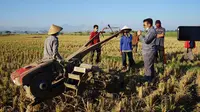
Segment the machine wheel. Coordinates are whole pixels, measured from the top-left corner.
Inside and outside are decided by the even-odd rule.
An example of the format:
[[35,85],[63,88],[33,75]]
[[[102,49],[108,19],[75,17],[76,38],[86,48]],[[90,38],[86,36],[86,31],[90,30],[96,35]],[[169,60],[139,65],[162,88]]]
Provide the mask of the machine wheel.
[[51,94],[52,82],[52,74],[50,73],[42,73],[37,75],[31,80],[30,87],[31,93],[32,93],[34,97],[39,98],[43,98],[41,99],[47,98],[49,98],[47,97]]

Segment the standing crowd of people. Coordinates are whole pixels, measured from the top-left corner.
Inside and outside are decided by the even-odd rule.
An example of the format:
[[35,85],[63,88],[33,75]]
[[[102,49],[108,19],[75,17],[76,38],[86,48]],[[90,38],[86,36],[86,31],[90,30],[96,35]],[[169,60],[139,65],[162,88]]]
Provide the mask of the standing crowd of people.
[[[165,30],[166,29],[161,26],[161,21],[159,20],[157,20],[155,24],[156,26],[156,28],[154,28],[153,24],[153,20],[150,18],[146,18],[148,19],[143,20],[143,26],[145,30],[145,35],[143,36],[141,31],[134,32],[133,37],[132,36],[130,33],[131,29],[130,28],[126,26],[121,29],[122,34],[123,34],[120,41],[120,49],[122,56],[122,63],[123,67],[122,70],[125,71],[129,68],[134,67],[135,63],[135,62],[132,55],[132,50],[137,53],[138,45],[139,40],[142,44],[142,52],[144,63],[145,72],[144,77],[146,81],[151,82],[155,75],[154,63],[158,61],[157,59],[158,59],[163,63],[163,67],[165,63],[164,44]],[[127,67],[126,60],[126,54],[128,55],[129,61],[129,67]]]
[[[154,63],[159,62],[157,61],[162,62],[163,66],[163,68],[166,63],[165,52],[164,43],[165,33],[166,29],[162,27],[161,22],[160,20],[156,20],[155,24],[156,28],[154,28],[153,24],[153,20],[150,18],[146,18],[148,19],[143,20],[143,26],[145,30],[144,35],[143,35],[142,31],[138,31],[133,33],[133,36],[131,33],[132,29],[128,26],[124,26],[121,30],[120,48],[120,52],[122,57],[122,71],[126,71],[133,67],[136,64],[133,57],[133,52],[137,53],[138,51],[138,42],[142,42],[142,54],[144,63],[144,67],[145,71],[144,77],[146,81],[150,82],[154,79],[155,75]],[[62,57],[60,55],[58,51],[58,36],[60,32],[63,28],[59,26],[53,25],[50,28],[49,33],[48,31],[49,37],[45,40],[44,51],[44,55],[43,59],[50,59],[55,58],[59,61],[64,61]],[[196,46],[194,41],[186,41],[185,43],[185,47],[187,50],[185,54],[182,58],[182,60],[188,60],[192,61],[194,58],[194,54],[193,56],[192,49]],[[98,25],[93,25],[93,30],[90,34],[90,35],[89,39],[93,39],[94,40],[90,43],[90,47],[91,46],[100,42],[100,39],[98,29]],[[97,65],[101,60],[101,49],[100,47],[90,52],[91,53],[90,60],[93,65],[94,52],[98,53],[95,61]],[[129,64],[127,64],[127,56]],[[92,38],[95,37],[94,39]]]

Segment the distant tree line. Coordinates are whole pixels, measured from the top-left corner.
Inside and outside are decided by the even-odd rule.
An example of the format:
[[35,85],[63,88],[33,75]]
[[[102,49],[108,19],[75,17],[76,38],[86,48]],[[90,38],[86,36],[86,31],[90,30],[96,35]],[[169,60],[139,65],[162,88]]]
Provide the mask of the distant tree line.
[[[42,35],[46,35],[47,33],[47,31],[38,31],[34,32],[28,31],[16,31],[18,32],[14,31],[13,32],[11,31],[7,31],[9,30],[5,31],[0,31],[0,35],[9,35],[24,34],[31,34],[29,35],[34,34],[34,35],[37,34]],[[59,34],[64,35],[66,34],[67,35],[76,35],[85,36],[83,35],[87,36],[85,35],[90,35],[90,31],[80,31],[76,32],[67,32],[69,33],[65,32],[66,33],[62,32]],[[114,33],[112,32],[105,32],[104,34],[105,36],[109,36],[112,35],[117,32],[116,30]],[[177,29],[173,30],[168,30],[165,32],[172,32],[176,33],[177,31]],[[130,33],[134,33],[136,31],[133,31]]]

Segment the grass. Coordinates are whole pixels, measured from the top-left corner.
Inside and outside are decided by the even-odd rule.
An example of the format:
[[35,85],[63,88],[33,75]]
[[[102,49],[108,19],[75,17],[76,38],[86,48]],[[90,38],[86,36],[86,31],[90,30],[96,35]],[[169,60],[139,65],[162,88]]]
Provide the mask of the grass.
[[[171,32],[172,33],[166,33],[165,45],[167,64],[163,72],[161,64],[156,64],[155,66],[157,73],[155,82],[149,85],[141,83],[142,78],[144,74],[143,66],[143,62],[141,54],[141,42],[139,45],[139,54],[134,54],[134,58],[137,64],[133,69],[125,73],[120,72],[121,66],[121,56],[119,50],[119,37],[112,40],[102,47],[102,59],[100,66],[103,71],[95,73],[91,75],[91,80],[85,82],[84,89],[77,98],[71,98],[64,96],[59,96],[34,107],[34,110],[44,112],[48,111],[61,112],[85,111],[90,112],[103,112],[107,111],[116,112],[122,111],[127,112],[145,112],[154,111],[158,112],[175,111],[200,111],[200,105],[198,100],[200,96],[199,90],[200,86],[199,82],[199,78],[200,68],[199,70],[200,61],[198,60],[194,63],[186,62],[180,63],[179,60],[185,50],[183,47],[185,43],[176,40],[175,33]],[[10,78],[10,74],[15,70],[25,65],[29,64],[42,58],[43,54],[43,45],[46,35],[42,35],[42,38],[29,38],[35,35],[13,35],[11,36],[0,36],[0,89],[0,112],[9,111],[16,111],[22,112],[26,110],[27,106],[30,101],[26,99],[22,87],[18,87],[14,85]],[[59,37],[60,46],[59,44],[59,50],[61,54],[65,58],[80,48],[88,40],[88,36],[67,35],[63,35]],[[90,63],[88,54],[83,60],[86,63]],[[107,86],[105,87],[100,86],[103,82]],[[197,42],[198,49],[200,47]]]

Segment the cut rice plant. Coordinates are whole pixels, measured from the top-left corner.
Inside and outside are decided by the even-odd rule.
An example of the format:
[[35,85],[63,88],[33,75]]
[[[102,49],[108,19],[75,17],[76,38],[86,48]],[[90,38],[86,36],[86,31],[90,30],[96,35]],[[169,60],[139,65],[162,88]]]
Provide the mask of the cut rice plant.
[[[122,64],[122,57],[119,51],[119,44],[120,38],[116,37],[102,48],[101,63],[98,64],[101,69],[101,72],[95,73],[89,73],[88,79],[83,86],[85,86],[78,96],[73,98],[58,96],[33,108],[32,110],[44,112],[52,111],[57,112],[72,112],[76,111],[85,112],[128,112],[150,112],[185,111],[192,112],[190,111],[198,112],[200,109],[200,104],[193,98],[200,98],[200,61],[196,60],[194,63],[188,62],[179,62],[180,59],[185,51],[185,48],[183,48],[184,42],[178,40],[174,37],[166,37],[165,44],[166,59],[167,63],[163,70],[161,61],[155,64],[156,74],[156,80],[151,83],[144,82],[145,69],[141,49],[141,43],[139,43],[138,53],[133,53],[134,59],[137,64],[127,72],[121,72]],[[15,86],[11,80],[10,75],[13,71],[33,62],[40,60],[43,56],[43,47],[44,41],[47,35],[13,35],[9,36],[0,36],[0,89],[0,112],[3,112],[7,109],[12,109],[12,111],[26,112],[28,104],[31,102],[27,97],[22,87]],[[77,50],[88,40],[88,36],[70,35],[61,35],[59,38],[59,50],[61,55],[65,58]],[[90,63],[90,53],[82,59],[84,63]],[[94,80],[103,82],[105,87],[101,88],[96,87],[99,83]],[[196,95],[192,93],[191,88],[195,89]],[[28,37],[42,37],[40,38],[26,38]],[[200,50],[200,45],[196,47]]]

